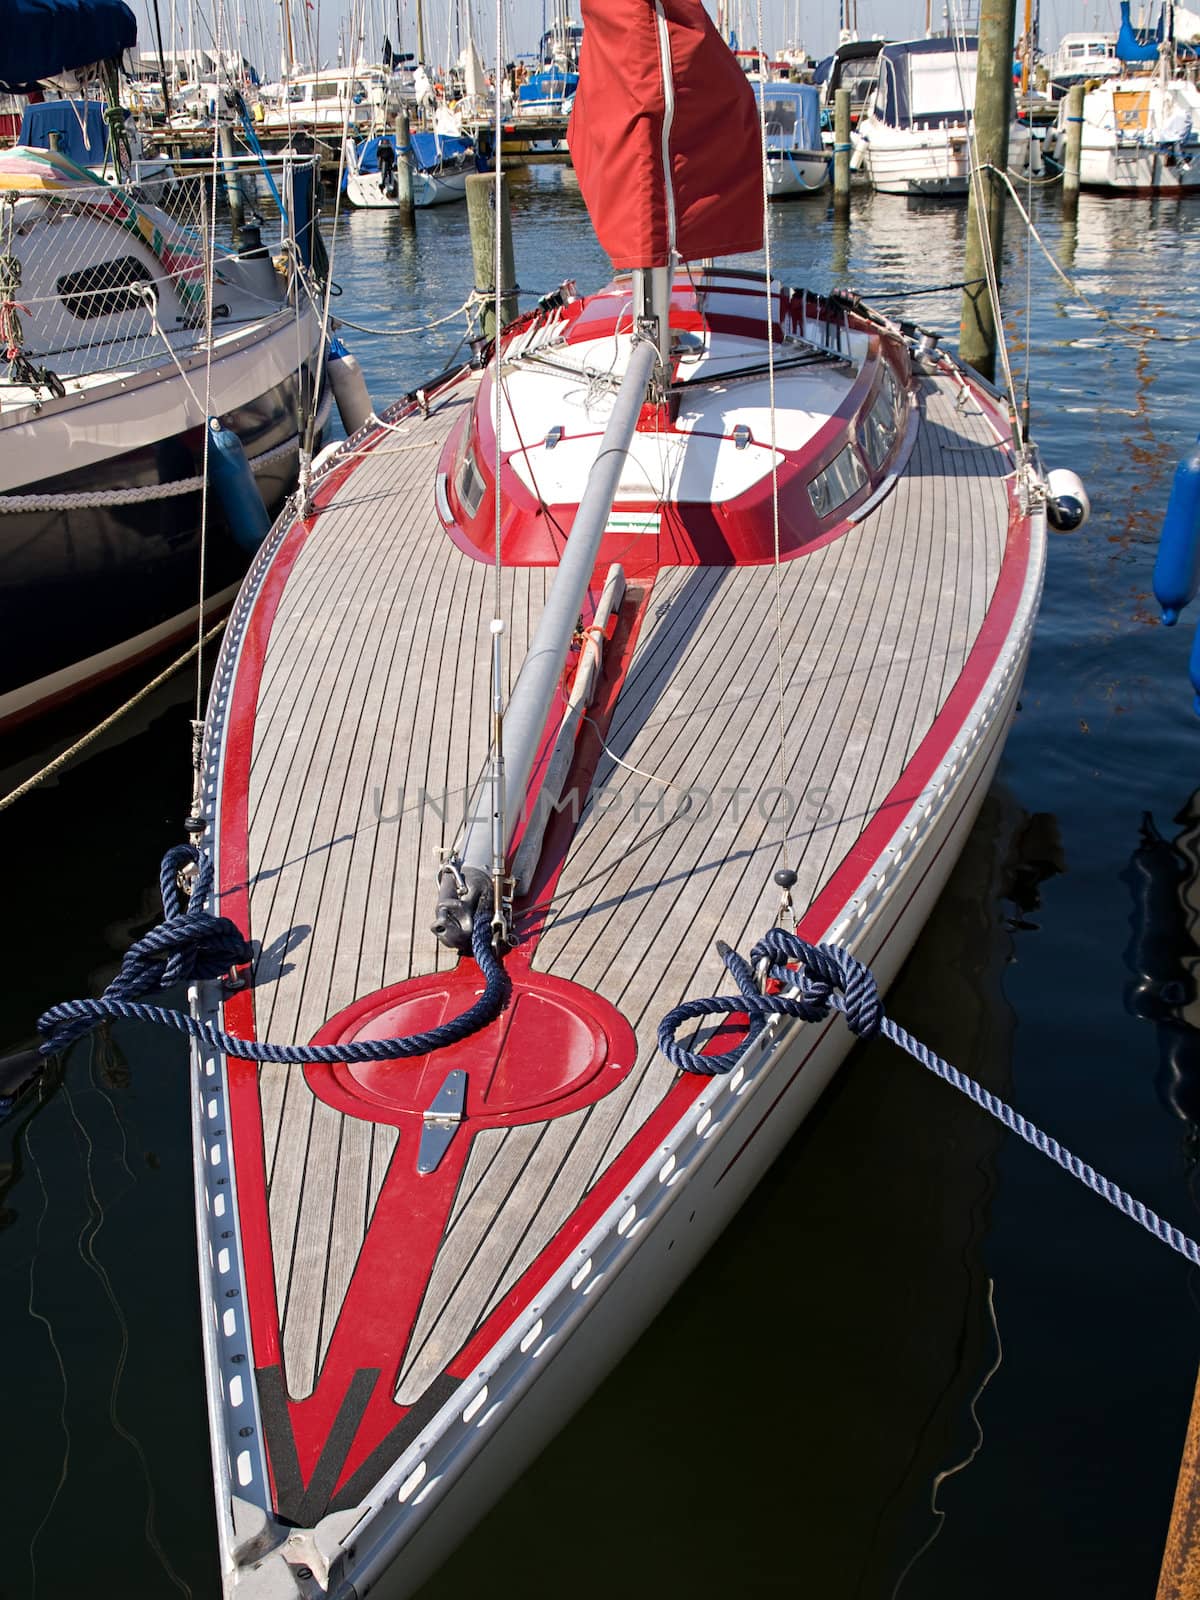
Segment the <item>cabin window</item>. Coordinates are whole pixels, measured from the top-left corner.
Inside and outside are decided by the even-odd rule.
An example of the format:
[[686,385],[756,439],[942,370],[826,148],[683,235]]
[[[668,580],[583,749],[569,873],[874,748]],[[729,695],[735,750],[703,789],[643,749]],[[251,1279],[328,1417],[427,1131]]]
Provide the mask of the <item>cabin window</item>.
[[824,517],[851,498],[869,480],[857,452],[848,444],[839,454],[808,486],[810,500],[818,517]]
[[478,511],[482,499],[485,486],[484,481],[476,466],[473,450],[468,447],[458,479],[458,496],[463,510],[468,518],[474,518]]
[[70,314],[79,319],[90,319],[146,308],[146,297],[139,286],[153,283],[153,276],[140,261],[133,257],[126,256],[109,260],[63,276],[57,282],[57,292]]
[[766,99],[763,109],[766,132],[768,136],[791,136],[795,133],[797,115],[796,103],[786,98]]
[[881,387],[863,422],[861,436],[863,450],[872,471],[878,471],[894,445],[899,430],[894,397],[888,393],[886,382]]

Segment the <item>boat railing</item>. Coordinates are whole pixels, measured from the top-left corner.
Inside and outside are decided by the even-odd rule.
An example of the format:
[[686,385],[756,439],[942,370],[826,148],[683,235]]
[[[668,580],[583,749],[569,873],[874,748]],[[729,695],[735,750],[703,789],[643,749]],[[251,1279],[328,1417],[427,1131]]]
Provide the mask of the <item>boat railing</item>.
[[[239,221],[254,219],[257,234],[235,229],[226,189],[235,168],[214,173],[212,159],[175,163],[173,182],[149,200],[143,190],[95,182],[0,190],[0,225],[12,240],[20,278],[15,294],[21,330],[21,353],[34,368],[46,367],[62,381],[143,367],[183,357],[207,342],[210,320],[215,338],[281,310],[288,297],[292,255],[284,246],[291,229],[270,191],[261,184],[243,198]],[[236,162],[236,180],[243,188],[246,173],[263,171],[257,157]],[[274,162],[283,194],[289,193],[283,159]],[[114,250],[114,230],[126,237]]]

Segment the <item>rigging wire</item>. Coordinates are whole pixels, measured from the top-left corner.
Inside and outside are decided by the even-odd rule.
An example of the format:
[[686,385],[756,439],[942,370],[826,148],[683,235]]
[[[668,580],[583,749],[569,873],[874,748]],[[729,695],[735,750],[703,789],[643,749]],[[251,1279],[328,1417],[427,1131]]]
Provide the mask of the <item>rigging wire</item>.
[[[211,203],[207,219],[204,213],[209,194],[201,181],[200,196],[202,232],[206,240],[204,259],[205,319],[205,389],[203,415],[201,510],[198,578],[199,582],[196,653],[195,708],[193,721],[194,793],[198,802],[200,782],[197,748],[203,723],[204,646],[206,629],[207,540],[209,505],[209,465],[212,386],[214,279],[219,143],[217,127],[214,119],[211,183]],[[224,6],[218,2],[215,20],[219,58]],[[199,816],[199,803],[192,807],[193,816]]]
[[[1026,282],[1024,388],[1023,409],[1021,415],[1021,429],[1023,438],[1028,434],[1031,402],[1030,388],[1033,353],[1032,318],[1032,253],[1028,236],[1025,243]],[[1029,146],[1026,164],[1027,184],[1027,194],[1032,207],[1033,161],[1033,134],[1031,121],[1029,128]]]
[[[330,328],[330,303],[333,292],[335,262],[352,98],[348,92],[343,100],[343,117],[339,147],[338,172],[334,198],[333,227],[329,244],[322,305],[320,315],[320,337],[308,419],[302,419],[302,443],[300,466],[302,497],[307,500],[308,470],[314,449],[318,408],[317,402],[325,372]],[[312,199],[310,213],[311,235],[315,240],[320,199],[319,163],[314,155]],[[351,18],[356,34],[361,24],[362,6],[355,6]],[[300,324],[297,316],[298,370],[302,369],[302,352],[299,347],[300,337]],[[303,403],[304,391],[301,385],[299,391]]]
[[[788,773],[786,754],[786,684],[782,587],[778,461],[776,443],[776,417],[774,319],[774,290],[769,219],[769,171],[767,158],[765,96],[761,91],[756,97],[759,123],[766,300],[767,371],[769,407],[769,445],[771,457],[772,518],[779,745],[779,780],[781,792],[786,792]],[[758,44],[760,55],[765,55],[762,0],[756,0]],[[789,815],[784,818],[784,834],[781,848],[786,851],[791,819]]]
[[503,0],[495,0],[496,53],[493,72],[494,123],[493,132],[493,245],[494,351],[493,358],[494,494],[495,526],[493,618],[491,624],[492,658],[491,664],[493,729],[492,735],[492,925],[497,941],[507,935],[503,899],[507,831],[503,729],[504,716],[503,685],[502,499],[501,495],[502,453],[502,393],[501,362],[503,175],[502,150],[503,122]]

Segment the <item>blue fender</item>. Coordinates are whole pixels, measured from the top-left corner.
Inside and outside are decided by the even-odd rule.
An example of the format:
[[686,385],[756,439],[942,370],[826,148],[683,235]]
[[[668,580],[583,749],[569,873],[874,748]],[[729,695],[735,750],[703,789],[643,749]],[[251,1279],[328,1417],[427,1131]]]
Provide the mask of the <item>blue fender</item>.
[[1190,658],[1189,669],[1190,680],[1194,691],[1193,708],[1200,716],[1200,623],[1198,623]]
[[1155,595],[1162,609],[1162,620],[1168,627],[1177,622],[1180,612],[1195,596],[1200,585],[1200,440],[1177,467],[1161,533],[1153,580]]
[[237,544],[250,555],[256,552],[270,528],[270,519],[238,435],[222,425],[218,417],[208,420],[208,476]]

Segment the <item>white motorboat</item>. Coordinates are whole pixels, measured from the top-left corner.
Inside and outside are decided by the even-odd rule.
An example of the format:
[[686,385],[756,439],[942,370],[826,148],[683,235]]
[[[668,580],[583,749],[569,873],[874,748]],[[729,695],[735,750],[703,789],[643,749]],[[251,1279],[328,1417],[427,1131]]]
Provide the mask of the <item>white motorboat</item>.
[[811,84],[755,80],[752,85],[761,107],[765,142],[768,199],[783,199],[822,192],[830,184],[830,156],[821,142],[821,92]]
[[1109,32],[1077,32],[1064,34],[1057,47],[1044,61],[1047,79],[1053,93],[1060,98],[1071,85],[1120,76],[1124,69],[1116,48],[1117,34]]
[[[1194,58],[1182,60],[1174,41],[1171,8],[1164,8],[1163,43],[1139,41],[1132,32],[1125,0],[1118,44],[1120,73],[1088,86],[1083,96],[1079,180],[1083,188],[1110,193],[1179,195],[1200,187],[1200,93],[1194,77]],[[1064,99],[1047,145],[1057,163],[1065,160],[1068,106]]]
[[289,138],[298,131],[340,139],[345,133],[358,138],[389,126],[413,92],[411,71],[362,63],[354,69],[338,68],[308,72],[295,72],[279,82],[263,86],[251,106],[256,132],[264,139]]
[[[939,197],[961,197],[967,194],[970,176],[969,123],[974,107],[978,49],[974,37],[936,37],[886,44],[880,52],[878,80],[854,132],[854,165],[865,171],[875,189],[886,193]],[[1009,167],[1016,175],[1037,177],[1043,169],[1041,132],[1015,119],[1010,128]]]

